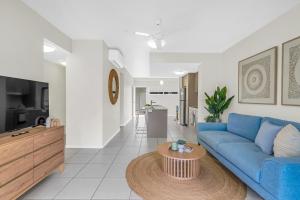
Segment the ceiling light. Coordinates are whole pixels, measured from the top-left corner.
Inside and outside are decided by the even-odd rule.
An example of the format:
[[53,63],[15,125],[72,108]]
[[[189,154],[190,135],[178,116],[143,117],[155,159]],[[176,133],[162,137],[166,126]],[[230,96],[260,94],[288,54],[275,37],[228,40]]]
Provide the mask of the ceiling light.
[[149,39],[147,43],[150,48],[155,49],[159,49],[165,46],[166,45],[166,41],[162,39]]
[[141,32],[135,32],[136,35],[145,36],[147,37],[151,35],[150,34]]
[[186,71],[174,71],[174,74],[180,76],[181,76],[187,73]]
[[155,41],[156,40],[151,39],[150,40],[149,39],[147,43],[149,47],[153,49],[157,49],[157,45]]
[[46,53],[54,52],[56,49],[55,47],[47,45],[44,45],[43,47],[43,51]]
[[160,85],[164,85],[164,81],[162,80],[160,80]]

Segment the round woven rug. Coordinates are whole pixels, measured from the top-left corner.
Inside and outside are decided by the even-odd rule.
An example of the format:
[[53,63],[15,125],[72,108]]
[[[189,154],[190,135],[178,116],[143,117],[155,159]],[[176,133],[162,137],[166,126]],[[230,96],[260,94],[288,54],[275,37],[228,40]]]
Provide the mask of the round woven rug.
[[201,160],[200,176],[196,179],[188,181],[179,181],[168,176],[163,173],[161,163],[162,157],[156,152],[151,152],[138,157],[129,164],[126,171],[126,177],[129,187],[145,200],[166,200],[170,199],[185,200],[244,200],[246,196],[246,186],[230,172],[219,164],[215,159],[208,155]]

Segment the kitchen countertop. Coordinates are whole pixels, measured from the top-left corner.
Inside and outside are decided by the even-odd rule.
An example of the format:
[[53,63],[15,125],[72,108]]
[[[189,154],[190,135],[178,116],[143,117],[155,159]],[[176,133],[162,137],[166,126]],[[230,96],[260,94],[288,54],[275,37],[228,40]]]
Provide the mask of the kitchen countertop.
[[151,106],[145,107],[145,109],[159,110],[167,110],[167,108],[161,105],[153,105]]

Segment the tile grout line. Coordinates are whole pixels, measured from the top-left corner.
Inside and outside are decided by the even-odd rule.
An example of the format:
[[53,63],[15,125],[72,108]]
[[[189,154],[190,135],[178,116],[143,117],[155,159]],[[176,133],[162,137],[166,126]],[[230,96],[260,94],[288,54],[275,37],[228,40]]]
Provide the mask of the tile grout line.
[[[114,158],[111,163],[111,164],[106,172],[103,177],[103,178],[97,187],[91,198],[92,200],[96,192],[99,188],[102,183],[104,178],[107,176],[108,172],[111,168],[113,164],[116,159],[116,158],[120,153],[121,149],[126,145],[124,143],[122,146],[116,154]],[[128,140],[127,138],[126,143]]]
[[[97,154],[99,151],[99,149],[97,153],[94,153],[96,154],[92,157],[91,157],[89,161],[85,163],[72,163],[75,164],[83,164],[82,168],[79,170],[78,171],[73,177],[71,177],[70,181],[68,181],[62,189],[58,191],[58,192],[54,197],[52,200],[55,200],[58,195],[69,185],[71,181],[75,179],[80,172],[89,164],[90,164],[91,160],[93,160],[93,158],[95,158]],[[76,153],[74,154],[79,154],[80,150]],[[71,163],[66,163],[69,164],[73,164]]]
[[[55,196],[54,194],[54,197],[49,200],[55,200],[56,196],[70,183],[77,174],[73,177],[63,177],[66,178],[70,178],[70,180],[65,184],[66,185],[62,187],[62,189],[57,192]],[[74,155],[73,155],[68,159],[70,159],[75,156],[75,155],[79,153],[79,150],[76,154],[75,152]],[[32,200],[30,199],[21,199],[24,200]],[[86,166],[84,165],[82,168],[83,168]],[[65,163],[63,164],[67,164],[69,163]],[[49,177],[48,175],[47,179]]]
[[[102,184],[104,179],[108,173],[108,172],[111,168],[113,164],[116,159],[116,158],[119,154],[121,150],[125,145],[124,142],[122,146],[123,147],[121,147],[115,156],[110,165],[108,169],[101,180],[93,194],[91,198],[89,199],[92,200],[94,198],[95,194],[99,188],[101,184]],[[130,198],[130,194],[129,196],[128,200]],[[128,140],[127,138],[126,142]],[[140,142],[141,144],[141,141]],[[131,192],[130,193],[131,195]]]

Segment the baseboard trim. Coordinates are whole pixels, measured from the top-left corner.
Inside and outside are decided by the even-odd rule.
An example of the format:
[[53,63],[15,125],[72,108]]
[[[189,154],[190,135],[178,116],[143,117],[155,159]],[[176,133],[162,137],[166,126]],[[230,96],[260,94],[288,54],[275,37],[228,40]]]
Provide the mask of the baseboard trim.
[[104,148],[119,132],[120,134],[120,127],[109,139],[105,142],[101,148]]
[[127,125],[132,119],[132,116],[129,120],[119,126],[123,126],[122,127]]
[[78,149],[85,148],[100,149],[104,148],[120,131],[120,127],[104,144],[105,145],[100,146],[102,145],[99,146],[95,145],[85,146],[87,145],[66,145],[65,148],[80,148]]

